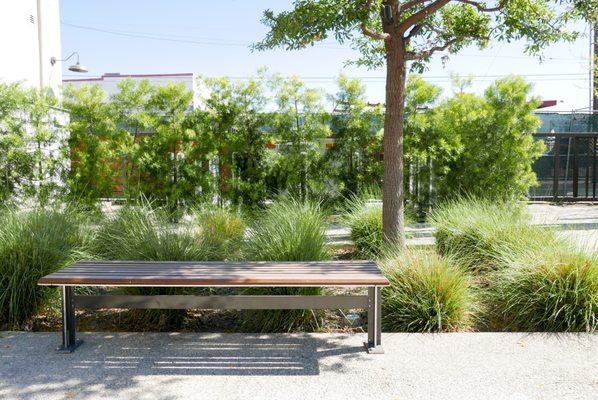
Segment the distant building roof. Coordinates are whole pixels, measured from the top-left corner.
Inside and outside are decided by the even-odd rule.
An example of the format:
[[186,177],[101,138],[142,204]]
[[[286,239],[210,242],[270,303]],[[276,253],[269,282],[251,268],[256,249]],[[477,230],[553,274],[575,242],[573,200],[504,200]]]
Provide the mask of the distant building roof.
[[537,107],[538,109],[550,107],[557,105],[557,100],[545,100],[540,104],[541,105]]
[[192,77],[194,73],[178,73],[156,74],[132,74],[110,73],[106,73],[99,77],[86,78],[68,79],[63,79],[63,82],[79,82],[98,81],[102,81],[106,78],[142,78],[140,79],[149,78],[163,78]]

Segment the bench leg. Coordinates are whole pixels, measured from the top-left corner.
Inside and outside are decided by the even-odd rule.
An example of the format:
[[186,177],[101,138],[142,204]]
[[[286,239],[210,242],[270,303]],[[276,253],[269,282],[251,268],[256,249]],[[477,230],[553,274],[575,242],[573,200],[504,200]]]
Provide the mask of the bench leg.
[[76,340],[76,325],[74,304],[73,287],[71,286],[61,286],[62,296],[62,321],[63,325],[62,334],[62,346],[57,349],[58,352],[69,353],[73,352],[82,342]]
[[364,344],[368,353],[373,354],[380,354],[384,353],[381,343],[381,287],[368,287],[368,324],[367,328],[368,334],[368,342]]

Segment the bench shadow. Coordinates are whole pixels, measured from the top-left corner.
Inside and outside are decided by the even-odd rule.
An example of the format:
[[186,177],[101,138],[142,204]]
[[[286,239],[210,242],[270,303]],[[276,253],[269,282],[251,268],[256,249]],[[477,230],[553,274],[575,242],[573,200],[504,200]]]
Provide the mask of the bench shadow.
[[[160,379],[181,379],[185,376],[317,376],[322,368],[342,372],[345,360],[367,357],[363,347],[348,345],[344,340],[350,335],[307,335],[210,334],[100,333],[79,334],[84,343],[72,354],[58,354],[53,351],[59,337],[57,333],[16,334],[12,339],[4,334],[0,344],[14,342],[15,349],[1,356],[0,376],[4,375],[6,379],[0,379],[0,398],[12,394],[21,399],[34,399],[42,393],[46,395],[53,392],[62,393],[66,390],[76,392],[76,398],[84,398],[98,392],[109,393],[135,388],[137,378],[147,376],[160,376]],[[327,357],[335,357],[335,363],[319,364]]]

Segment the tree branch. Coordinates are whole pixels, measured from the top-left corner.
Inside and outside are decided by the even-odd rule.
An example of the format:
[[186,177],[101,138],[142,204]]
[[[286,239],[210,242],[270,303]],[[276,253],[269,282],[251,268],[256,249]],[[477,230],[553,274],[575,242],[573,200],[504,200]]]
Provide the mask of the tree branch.
[[401,4],[399,4],[399,14],[410,9],[419,4],[422,4],[430,0],[409,0]]
[[412,26],[416,24],[425,18],[429,15],[432,14],[450,2],[450,0],[437,0],[432,3],[411,15],[404,20],[397,26],[397,30],[399,34],[403,34],[405,32]]
[[500,11],[504,6],[503,1],[500,1],[498,5],[494,7],[486,7],[485,4],[476,1],[470,0],[455,0],[455,1],[473,6],[482,12],[493,12]]
[[411,39],[413,37],[419,34],[423,28],[424,26],[424,24],[416,24],[403,39],[404,39],[405,42],[409,42]]
[[453,44],[457,42],[463,38],[457,37],[459,38],[454,38],[448,41],[442,45],[435,46],[427,50],[416,52],[410,52],[412,51],[406,53],[406,58],[408,61],[417,60],[421,60],[429,57],[436,52],[445,50]]
[[364,35],[374,39],[381,40],[386,40],[390,39],[390,35],[387,33],[381,33],[373,30],[369,28],[362,22],[360,25],[361,30]]
[[[378,32],[368,27],[365,22],[361,22],[360,27],[361,30],[364,35],[374,39],[381,40],[386,40],[390,39],[390,35],[388,33],[384,33]],[[366,17],[368,16],[373,4],[373,0],[367,0],[364,5],[364,12]]]

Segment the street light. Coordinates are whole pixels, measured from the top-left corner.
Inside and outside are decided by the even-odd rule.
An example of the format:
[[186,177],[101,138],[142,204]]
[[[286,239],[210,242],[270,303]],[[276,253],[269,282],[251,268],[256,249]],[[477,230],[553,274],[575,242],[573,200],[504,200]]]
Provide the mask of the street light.
[[50,62],[53,67],[57,62],[61,62],[66,61],[73,57],[75,55],[77,56],[77,60],[76,64],[70,65],[68,68],[69,71],[80,73],[87,73],[88,69],[84,66],[80,64],[79,60],[79,56],[78,52],[74,52],[66,58],[64,59],[56,59],[56,57],[51,57]]

